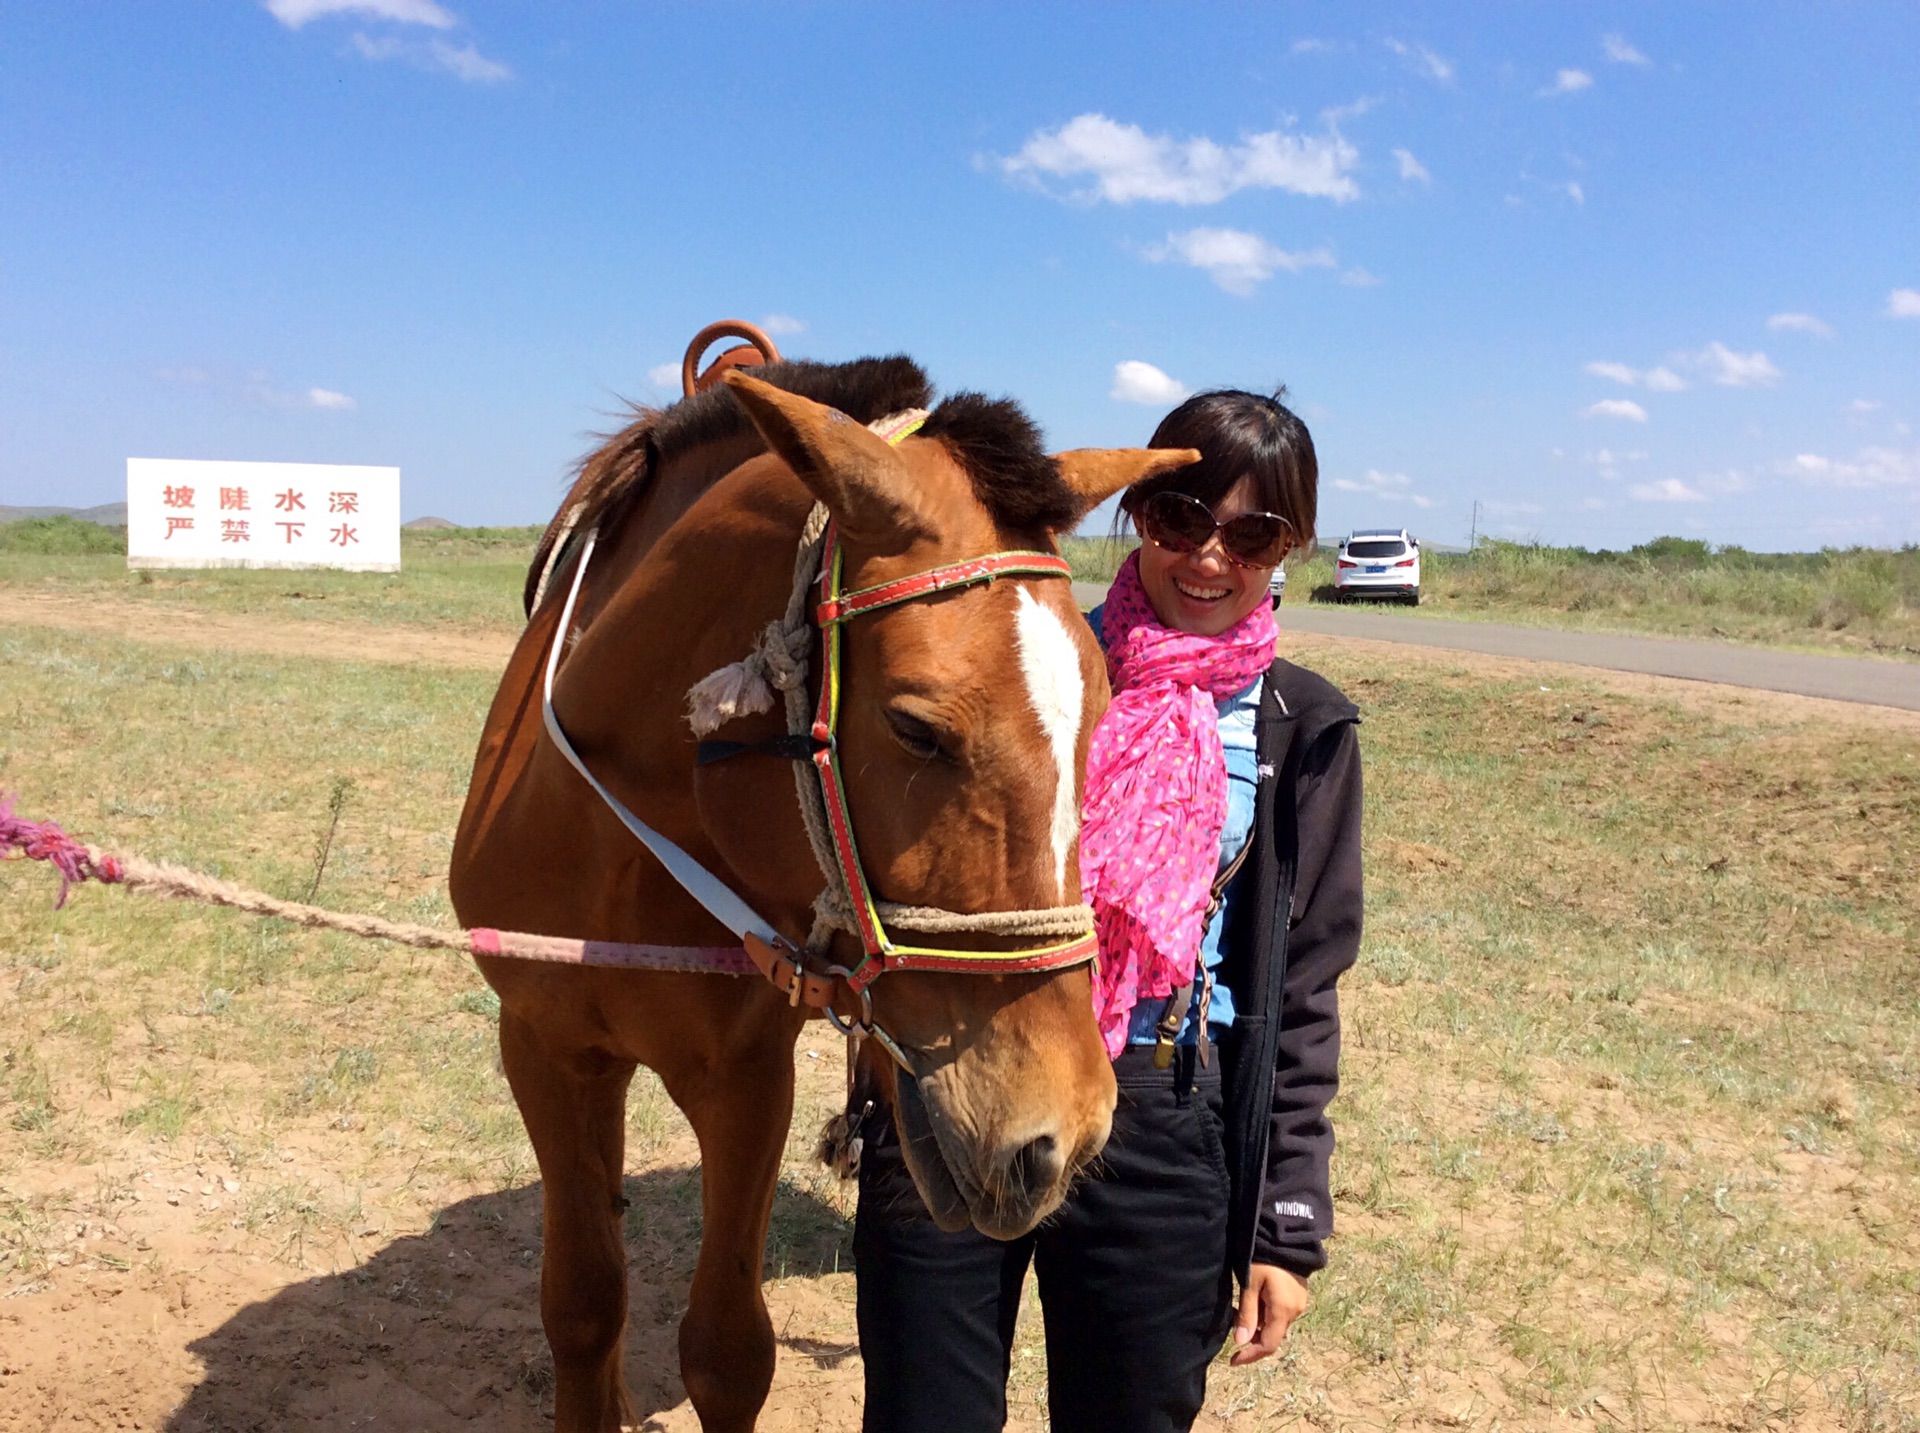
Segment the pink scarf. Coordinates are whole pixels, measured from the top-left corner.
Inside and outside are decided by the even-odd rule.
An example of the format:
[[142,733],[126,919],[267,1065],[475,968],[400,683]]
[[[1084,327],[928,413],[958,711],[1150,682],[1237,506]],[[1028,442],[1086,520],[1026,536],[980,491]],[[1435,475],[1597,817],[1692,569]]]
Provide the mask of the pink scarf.
[[1137,552],[1126,558],[1108,594],[1102,621],[1113,700],[1090,740],[1079,857],[1085,898],[1095,911],[1101,957],[1094,977],[1094,1009],[1109,1056],[1116,1058],[1126,1044],[1130,1014],[1140,999],[1165,997],[1194,977],[1227,804],[1227,777],[1215,702],[1247,688],[1273,661],[1277,632],[1266,602],[1217,638],[1192,635],[1160,624],[1139,578]]

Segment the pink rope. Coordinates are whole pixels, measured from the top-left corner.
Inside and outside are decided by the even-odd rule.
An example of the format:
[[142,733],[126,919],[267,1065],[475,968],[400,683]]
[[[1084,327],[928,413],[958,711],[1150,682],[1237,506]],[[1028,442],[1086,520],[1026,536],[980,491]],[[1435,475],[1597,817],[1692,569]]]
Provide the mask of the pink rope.
[[11,798],[4,792],[0,792],[0,855],[9,856],[15,852],[28,859],[47,861],[60,872],[61,887],[55,909],[63,907],[73,886],[92,878],[111,885],[124,879],[120,863],[108,855],[95,862],[94,854],[82,843],[67,834],[54,822],[35,823],[14,815]]
[[85,845],[52,822],[36,823],[14,816],[9,795],[0,791],[0,856],[46,861],[59,871],[63,885],[55,908],[64,905],[71,887],[90,879],[138,890],[209,903],[285,920],[311,928],[325,928],[411,946],[548,963],[685,973],[743,975],[758,973],[744,950],[737,946],[684,946],[626,943],[499,931],[487,928],[456,932],[387,921],[373,916],[340,913],[278,899],[181,868],[128,855],[113,855]]

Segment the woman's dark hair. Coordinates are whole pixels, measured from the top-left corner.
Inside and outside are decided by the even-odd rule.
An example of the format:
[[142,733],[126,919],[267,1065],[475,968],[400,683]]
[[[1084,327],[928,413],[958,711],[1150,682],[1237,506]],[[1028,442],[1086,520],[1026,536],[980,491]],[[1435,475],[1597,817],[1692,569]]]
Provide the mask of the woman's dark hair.
[[1196,448],[1203,456],[1198,463],[1150,478],[1128,488],[1121,500],[1121,516],[1130,520],[1141,505],[1158,491],[1171,490],[1191,496],[1212,507],[1244,477],[1252,481],[1255,508],[1285,516],[1296,531],[1300,553],[1312,550],[1316,530],[1318,469],[1313,442],[1305,424],[1279,401],[1287,392],[1283,385],[1270,397],[1241,390],[1214,390],[1190,397],[1162,420],[1149,442],[1153,448]]

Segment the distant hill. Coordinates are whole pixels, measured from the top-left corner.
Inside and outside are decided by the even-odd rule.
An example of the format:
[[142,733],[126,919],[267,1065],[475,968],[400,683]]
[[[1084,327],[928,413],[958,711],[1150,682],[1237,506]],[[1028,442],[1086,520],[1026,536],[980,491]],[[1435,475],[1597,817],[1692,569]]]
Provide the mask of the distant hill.
[[127,522],[127,508],[124,501],[87,508],[48,506],[16,506],[0,505],[0,523],[48,517],[65,516],[110,527],[124,527]]
[[435,516],[424,516],[402,524],[403,530],[423,531],[430,530],[443,530],[455,528],[460,525],[441,517]]

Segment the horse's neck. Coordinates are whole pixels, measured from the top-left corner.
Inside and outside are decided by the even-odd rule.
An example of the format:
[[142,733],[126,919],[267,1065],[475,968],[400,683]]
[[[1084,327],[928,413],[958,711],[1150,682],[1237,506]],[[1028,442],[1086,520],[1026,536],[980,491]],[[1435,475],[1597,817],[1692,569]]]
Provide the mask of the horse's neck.
[[[796,541],[812,498],[782,467],[769,463],[750,466],[689,515],[689,502],[636,559],[602,567],[596,553],[590,578],[602,593],[598,618],[578,628],[562,660],[555,696],[557,710],[576,744],[640,818],[692,850],[707,839],[695,799],[692,736],[687,720],[688,693],[697,682],[747,656],[759,631],[785,611],[791,591]],[[764,718],[776,731],[784,724],[777,707]]]
[[626,580],[697,501],[725,475],[764,450],[764,442],[752,431],[707,443],[675,457],[647,476],[642,490],[637,493],[610,533],[604,533],[594,560],[595,576],[584,586],[576,615],[576,625],[585,628],[606,607]]

